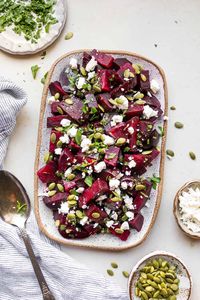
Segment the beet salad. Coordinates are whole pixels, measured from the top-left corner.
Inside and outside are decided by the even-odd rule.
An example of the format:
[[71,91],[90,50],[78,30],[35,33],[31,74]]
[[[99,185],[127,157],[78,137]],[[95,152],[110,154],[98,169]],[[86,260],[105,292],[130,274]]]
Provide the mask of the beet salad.
[[59,81],[51,82],[49,88],[51,95],[48,100],[51,110],[51,115],[47,119],[47,127],[51,129],[49,149],[44,158],[45,164],[37,173],[39,178],[45,185],[44,189],[43,200],[46,206],[52,210],[55,222],[59,232],[66,239],[79,239],[101,233],[114,235],[124,241],[128,238],[132,230],[140,231],[143,225],[144,219],[141,211],[150,197],[151,190],[160,179],[156,176],[152,178],[145,176],[147,169],[161,152],[157,146],[160,136],[156,128],[157,123],[162,114],[161,105],[156,96],[160,88],[155,78],[151,78],[151,72],[139,64],[134,64],[123,56],[116,58],[108,54],[94,50],[89,53],[83,52],[82,59],[77,60],[76,56],[71,56],[65,69],[61,72]]

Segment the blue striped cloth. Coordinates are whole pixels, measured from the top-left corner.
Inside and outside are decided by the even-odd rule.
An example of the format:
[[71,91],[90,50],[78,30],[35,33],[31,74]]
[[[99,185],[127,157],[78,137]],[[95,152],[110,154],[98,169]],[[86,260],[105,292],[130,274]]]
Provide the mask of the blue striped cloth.
[[[32,242],[33,248],[46,280],[52,292],[57,300],[128,300],[127,294],[111,281],[107,279],[102,275],[90,270],[61,251],[39,232],[33,213],[27,225],[27,229]],[[42,300],[41,293],[29,258],[23,242],[19,236],[16,227],[10,225],[5,223],[0,219],[0,300]],[[6,153],[9,137],[16,123],[16,118],[17,114],[26,102],[27,98],[24,91],[11,82],[0,77],[0,165],[2,168],[2,163]]]

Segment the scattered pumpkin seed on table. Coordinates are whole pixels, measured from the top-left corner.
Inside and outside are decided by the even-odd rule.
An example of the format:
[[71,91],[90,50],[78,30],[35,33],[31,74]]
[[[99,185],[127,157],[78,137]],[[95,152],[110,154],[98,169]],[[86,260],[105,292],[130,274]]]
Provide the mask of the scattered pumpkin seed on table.
[[122,273],[125,278],[128,278],[129,277],[129,273],[127,271],[123,271]]
[[114,272],[112,270],[108,269],[107,272],[108,275],[110,276],[114,276]]
[[193,160],[197,159],[196,158],[196,156],[194,152],[190,151],[189,154],[190,158]]
[[171,157],[174,157],[175,155],[174,151],[169,149],[167,149],[166,152],[167,155]]
[[74,34],[72,33],[74,32],[68,32],[65,36],[65,40],[68,40],[72,38]]
[[118,268],[118,264],[114,262],[111,263],[112,268],[114,268],[114,269]]
[[177,129],[180,129],[184,127],[183,123],[179,122],[175,122],[175,124],[174,124]]
[[172,110],[176,110],[176,107],[175,106],[171,106],[170,109]]

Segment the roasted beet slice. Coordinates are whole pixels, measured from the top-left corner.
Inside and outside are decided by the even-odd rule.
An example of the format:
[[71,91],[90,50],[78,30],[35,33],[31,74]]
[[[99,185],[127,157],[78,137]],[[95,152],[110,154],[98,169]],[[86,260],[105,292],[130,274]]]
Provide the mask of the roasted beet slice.
[[75,188],[77,184],[76,183],[75,181],[70,181],[68,182],[63,180],[63,187],[64,185],[65,192],[69,192],[71,189]]
[[119,171],[115,169],[110,169],[108,168],[104,170],[99,174],[99,177],[105,180],[108,180],[109,177],[116,177],[119,173]]
[[50,137],[50,139],[49,152],[53,153],[56,147],[57,147],[56,144],[61,136],[64,135],[60,132],[52,129]]
[[160,136],[156,129],[154,129],[151,133],[148,138],[143,141],[142,140],[142,145],[143,149],[148,150],[152,148],[152,147],[156,147],[159,141],[160,137]]
[[110,73],[109,79],[111,83],[111,86],[114,87],[118,86],[118,85],[123,83],[124,82],[122,78],[121,78],[117,72],[118,71],[113,70],[109,70],[109,75]]
[[146,104],[152,107],[153,108],[159,108],[161,107],[161,103],[160,102],[155,96],[149,97],[150,96],[146,96],[142,99],[146,102]]
[[146,91],[150,90],[150,84],[149,75],[149,71],[147,70],[142,70],[140,75],[139,76],[139,84],[141,91],[148,92]]
[[56,82],[51,82],[49,86],[49,89],[51,93],[52,96],[53,94],[53,96],[57,93],[61,94],[59,95],[63,97],[64,96],[68,94],[63,90],[63,89],[59,81],[54,81]]
[[131,79],[128,80],[130,81],[125,81],[124,83],[113,89],[112,90],[110,93],[112,98],[114,99],[114,98],[118,97],[127,93],[131,90],[136,86],[137,82],[135,78],[131,78]]
[[123,241],[126,241],[128,238],[130,234],[130,230],[126,230],[122,233],[118,234],[115,230],[116,228],[120,228],[121,227],[114,226],[114,228],[109,228],[110,233],[117,237]]
[[89,219],[97,223],[99,223],[103,221],[107,216],[107,213],[99,208],[97,205],[93,204],[86,210],[85,211],[85,212]]
[[73,97],[72,99],[73,103],[72,105],[62,101],[60,104],[60,106],[64,113],[66,114],[69,119],[74,121],[78,123],[80,123],[82,121],[83,117],[83,110],[82,112],[83,107],[83,103],[80,99]]
[[144,165],[145,167],[145,155],[141,154],[125,154],[124,157],[125,162],[129,162],[133,160],[136,164],[136,166],[132,169],[139,169],[143,167]]
[[135,71],[130,63],[126,63],[121,66],[120,67],[120,68],[117,72],[120,77],[123,78],[124,78],[124,74],[125,70],[129,70],[132,74],[133,72],[134,77],[135,75]]
[[125,138],[126,138],[127,134],[125,130],[124,131],[126,124],[127,123],[122,122],[120,123],[119,124],[115,126],[110,128],[110,130],[108,130],[109,135],[113,136],[112,137],[117,139],[122,137]]
[[101,230],[101,226],[99,225],[94,227],[94,224],[86,224],[85,226],[84,224],[84,229],[89,233],[87,234],[92,235],[100,232]]
[[59,116],[48,117],[47,120],[47,127],[50,128],[54,127],[58,127],[60,126],[60,122],[64,119],[66,119],[66,116],[64,115],[57,115]]
[[96,98],[94,94],[89,93],[85,95],[86,101],[87,99],[88,107],[92,108],[93,107],[98,108],[98,104]]
[[82,239],[88,237],[90,235],[88,231],[83,228],[78,228],[75,226],[71,224],[66,222],[66,224],[62,224],[58,226],[59,233],[65,238],[70,239]]
[[127,114],[125,115],[129,118],[136,116],[141,116],[143,113],[144,107],[143,105],[131,104],[125,114]]
[[57,163],[53,161],[50,161],[44,166],[40,169],[38,170],[37,174],[39,178],[43,183],[56,182],[58,181],[58,178],[55,173],[56,173],[57,169]]
[[69,144],[69,148],[75,152],[77,152],[82,148],[78,145],[77,145],[75,141],[71,139],[70,143]]
[[125,130],[127,133],[129,140],[129,144],[130,150],[134,150],[136,148],[137,138],[137,132],[138,134],[137,130],[139,122],[139,118],[137,117],[133,117],[133,118],[126,122]]
[[139,125],[139,133],[145,138],[149,137],[152,131],[153,127],[153,123],[150,121],[148,121],[140,120]]
[[109,188],[107,182],[104,180],[98,178],[92,185],[91,187],[87,188],[84,192],[80,197],[79,202],[80,207],[82,207],[86,205],[93,199],[104,193],[109,192]]
[[118,158],[119,158],[119,154],[120,150],[119,147],[114,146],[110,146],[112,147],[109,147],[106,151],[104,160],[106,164],[110,166],[115,167],[117,166]]
[[153,149],[152,152],[146,155],[145,156],[146,166],[151,164],[151,163],[160,153],[160,151],[156,149]]
[[114,59],[111,55],[100,52],[96,50],[93,50],[91,54],[93,55],[91,56],[94,56],[98,63],[104,67],[105,68],[109,68],[107,69],[111,68],[113,63]]
[[129,221],[129,225],[133,228],[137,230],[138,232],[141,231],[144,221],[144,218],[142,214],[138,213],[134,218],[133,220]]
[[119,208],[120,210],[122,206],[122,202],[121,200],[117,201],[113,201],[112,198],[107,198],[105,201],[105,206],[111,210],[115,211],[119,211]]
[[70,150],[71,149],[65,148],[62,152],[58,160],[58,170],[61,172],[63,172],[70,166],[74,159],[74,155],[73,154]]
[[91,59],[92,58],[91,55],[86,52],[83,52],[82,65],[84,68],[85,68],[88,63]]
[[106,112],[114,110],[113,109],[113,105],[107,100],[111,99],[111,97],[109,93],[102,93],[104,94],[99,94],[97,99],[99,104],[103,107]]
[[110,75],[110,74],[108,70],[100,70],[98,76],[99,74],[101,89],[104,92],[109,92],[111,90],[110,79],[109,81]]
[[47,207],[48,207],[53,210],[54,210],[60,207],[60,204],[65,201],[66,201],[67,195],[67,193],[59,193],[55,194],[55,195],[51,197],[46,197],[48,196],[43,197],[43,200]]
[[131,63],[128,59],[124,58],[116,58],[113,63],[114,68],[118,70],[119,69],[121,69],[119,68],[126,64],[130,64],[131,66]]

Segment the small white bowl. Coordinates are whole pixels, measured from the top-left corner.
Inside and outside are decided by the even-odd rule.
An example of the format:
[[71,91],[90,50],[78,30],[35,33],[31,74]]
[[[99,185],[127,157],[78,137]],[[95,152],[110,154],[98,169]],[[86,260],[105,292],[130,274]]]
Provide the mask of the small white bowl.
[[155,258],[161,258],[168,261],[173,265],[177,266],[177,271],[178,277],[180,280],[179,290],[179,294],[177,296],[177,300],[189,300],[191,295],[192,285],[192,281],[191,276],[187,268],[184,264],[178,257],[173,254],[163,251],[155,251],[143,257],[133,268],[129,277],[128,285],[128,289],[129,299],[132,300],[141,300],[141,298],[136,296],[135,293],[135,285],[139,277],[139,270],[146,264],[148,260]]

